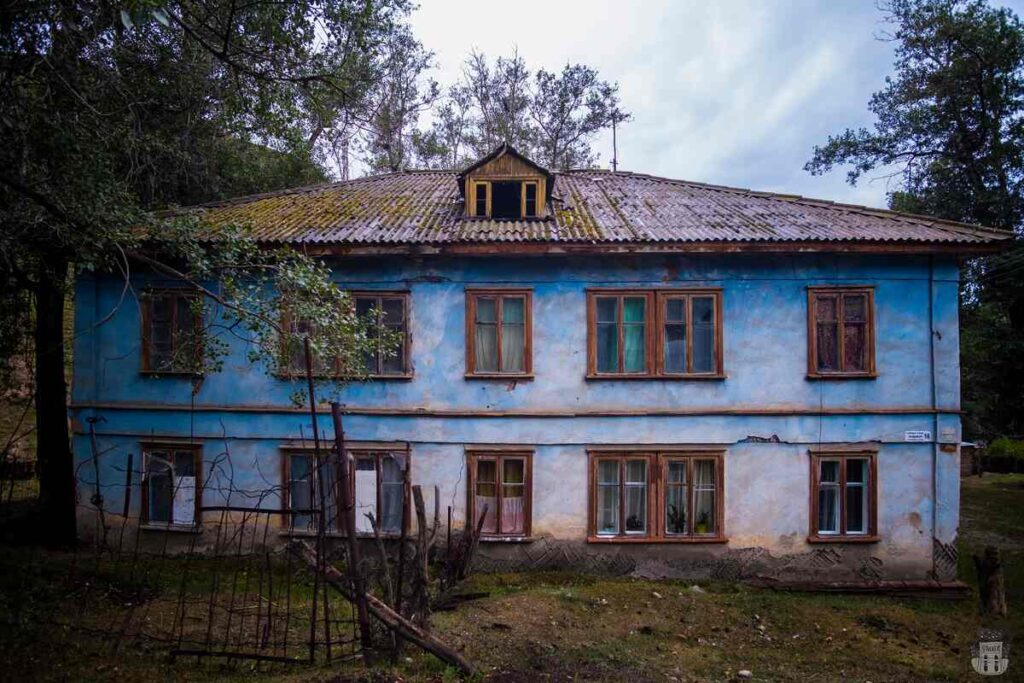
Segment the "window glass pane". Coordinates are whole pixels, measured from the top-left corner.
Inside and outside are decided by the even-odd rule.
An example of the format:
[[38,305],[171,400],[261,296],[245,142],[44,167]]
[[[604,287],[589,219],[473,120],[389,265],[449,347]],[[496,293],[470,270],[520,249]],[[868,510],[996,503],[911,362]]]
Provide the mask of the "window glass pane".
[[687,496],[686,477],[687,463],[683,461],[670,461],[666,466],[665,511],[665,528],[667,534],[684,534],[688,532],[687,519]]
[[625,466],[625,495],[626,533],[641,533],[646,532],[647,526],[647,462],[643,460],[627,460]]
[[820,460],[820,472],[819,481],[833,483],[838,483],[839,479],[839,461],[835,460]]
[[[332,455],[322,458],[321,466],[318,477],[314,477],[316,487],[320,486],[321,477],[324,489],[324,516],[327,529],[339,528],[339,521],[338,488],[339,482],[336,456]],[[316,502],[319,507],[320,497],[319,488],[314,493]],[[357,531],[363,531],[358,518],[360,513],[357,509]],[[363,517],[368,531],[372,531],[367,519]],[[376,488],[376,482],[374,478],[374,491]],[[357,484],[357,499],[359,494]],[[375,504],[371,509],[375,511]]]
[[537,214],[537,187],[536,183],[524,183],[525,201],[525,217],[536,216]]
[[816,331],[817,370],[822,371],[833,371],[838,370],[838,343],[837,339],[838,329],[837,323],[827,322],[817,324]]
[[844,324],[843,328],[844,340],[843,370],[847,372],[864,372],[867,368],[866,355],[866,325],[862,322],[852,324]]
[[488,186],[485,184],[477,184],[475,189],[476,195],[475,216],[486,216],[487,212],[487,198]]
[[665,372],[682,373],[686,372],[686,329],[685,324],[674,324],[670,323],[665,325],[664,356]]
[[860,483],[866,483],[867,479],[867,467],[868,463],[867,459],[857,458],[848,458],[846,461],[846,476],[847,484]]
[[151,452],[147,456],[147,469],[149,502],[149,521],[156,523],[168,523],[172,521],[173,480],[171,464],[168,459],[168,452]]
[[815,315],[817,321],[837,321],[837,297],[833,295],[815,295]]
[[716,464],[714,460],[703,459],[694,461],[693,483],[694,489],[694,532],[698,534],[712,534],[717,533],[715,508],[716,478]]
[[715,371],[714,356],[714,339],[715,335],[714,322],[714,299],[710,297],[693,297],[692,302],[693,338],[693,373],[710,372]]
[[671,298],[666,301],[666,320],[670,322],[685,322],[685,308],[686,300],[682,298]]
[[[358,533],[373,533],[373,527],[366,514],[371,514],[380,522],[380,517],[378,509],[378,479],[376,454],[363,454],[355,458],[353,467],[354,471],[354,506],[355,528]],[[325,468],[324,473],[325,477],[333,473]],[[333,480],[325,478],[325,483]]]
[[308,511],[313,507],[311,494],[312,458],[306,455],[292,455],[290,462],[289,502],[291,510],[304,510],[292,514],[293,525],[297,528],[312,528],[312,514]]
[[862,534],[867,532],[867,522],[866,507],[867,487],[861,484],[856,484],[852,486],[848,485],[846,491],[846,519],[847,533],[855,534],[860,533]]
[[511,534],[525,533],[525,461],[521,459],[506,458],[502,462],[501,532]]
[[404,494],[402,471],[397,461],[388,454],[384,454],[381,459],[381,509],[380,513],[381,523],[381,530],[387,532],[399,532],[401,528]]
[[405,301],[401,298],[383,298],[381,304],[384,324],[402,324],[404,320]]
[[865,322],[867,318],[867,297],[863,294],[846,294],[842,296],[843,302],[843,317],[845,322]]
[[477,460],[477,477],[474,498],[474,506],[477,519],[472,522],[478,524],[480,515],[484,515],[484,522],[481,528],[484,533],[497,533],[498,503],[498,477],[497,460]]
[[477,298],[476,303],[476,319],[474,344],[475,360],[475,370],[479,372],[494,372],[498,370],[496,300],[492,298]]
[[386,355],[382,354],[381,371],[382,374],[402,374],[406,371],[405,358],[405,334],[404,325],[399,324],[395,325],[386,325],[387,329],[398,338],[397,346],[391,349],[394,353]]
[[194,315],[192,309],[192,298],[183,296],[174,297],[177,306],[176,327],[174,333],[172,366],[178,370],[190,370],[195,369],[197,348],[194,330]]
[[617,325],[613,323],[598,323],[597,328],[597,372],[613,373],[618,371],[618,332]]
[[604,535],[613,535],[619,533],[619,484],[598,484],[597,520],[597,533]]
[[617,312],[618,306],[617,299],[606,297],[598,297],[596,300],[596,316],[597,322],[613,323],[617,323]]
[[614,484],[618,484],[619,480],[619,462],[616,460],[601,460],[598,464],[598,479],[599,483]]
[[646,371],[646,338],[645,331],[646,299],[634,297],[625,297],[623,307],[623,362],[624,366],[623,371],[629,373],[637,373]]
[[822,484],[819,489],[818,496],[818,532],[823,534],[834,533],[838,533],[839,504],[838,489],[838,485],[826,484]]
[[501,363],[503,372],[525,372],[525,297],[509,297],[502,300],[502,317],[503,321],[502,336],[502,352]]

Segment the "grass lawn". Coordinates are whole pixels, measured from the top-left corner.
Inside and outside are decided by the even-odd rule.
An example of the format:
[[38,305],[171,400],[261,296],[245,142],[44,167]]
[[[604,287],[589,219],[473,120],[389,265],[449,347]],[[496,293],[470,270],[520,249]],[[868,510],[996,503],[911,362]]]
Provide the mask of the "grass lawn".
[[[740,669],[752,670],[754,680],[803,681],[874,681],[967,680],[977,677],[970,669],[970,647],[981,624],[975,602],[778,593],[730,584],[704,584],[696,591],[689,583],[600,578],[563,573],[474,575],[464,589],[490,592],[490,596],[433,616],[436,635],[463,650],[487,679],[502,681],[610,680],[647,681],[735,680]],[[456,680],[454,673],[409,647],[402,661],[366,671],[359,663],[306,667],[170,663],[161,645],[133,644],[114,652],[109,637],[52,627],[54,613],[76,609],[63,583],[71,556],[28,548],[0,548],[0,680],[258,680],[263,681]],[[1005,630],[1011,637],[1024,631],[1024,475],[989,475],[964,481],[961,538],[961,578],[974,583],[970,554],[992,542],[1003,550],[1011,616],[983,624]],[[149,577],[156,591],[145,613],[147,619],[167,618],[177,584],[175,567],[167,565]],[[85,625],[116,622],[125,609],[112,598],[79,621]],[[1017,680],[1024,669],[1024,651],[1017,662],[1013,650],[1010,671],[999,680]],[[116,574],[102,580],[116,583]]]

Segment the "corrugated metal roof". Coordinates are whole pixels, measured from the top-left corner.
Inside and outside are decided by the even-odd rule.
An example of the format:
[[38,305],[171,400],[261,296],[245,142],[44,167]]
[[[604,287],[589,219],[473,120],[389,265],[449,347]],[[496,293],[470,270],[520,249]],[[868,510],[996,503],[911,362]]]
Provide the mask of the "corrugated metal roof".
[[901,213],[785,195],[701,184],[630,173],[588,170],[557,173],[549,213],[546,219],[511,221],[464,217],[456,172],[411,171],[236,199],[187,209],[212,227],[236,223],[248,226],[256,239],[264,242],[353,245],[390,245],[480,243],[586,243],[605,244],[687,242],[899,242],[981,246],[1012,239],[1008,232]]

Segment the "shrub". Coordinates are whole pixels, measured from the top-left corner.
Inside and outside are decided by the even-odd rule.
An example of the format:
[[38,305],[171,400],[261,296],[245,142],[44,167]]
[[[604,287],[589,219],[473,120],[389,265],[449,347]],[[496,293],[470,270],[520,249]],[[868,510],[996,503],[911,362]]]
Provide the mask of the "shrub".
[[1024,473],[1024,440],[1016,440],[1002,437],[993,441],[987,449],[983,461],[985,471],[1005,473]]

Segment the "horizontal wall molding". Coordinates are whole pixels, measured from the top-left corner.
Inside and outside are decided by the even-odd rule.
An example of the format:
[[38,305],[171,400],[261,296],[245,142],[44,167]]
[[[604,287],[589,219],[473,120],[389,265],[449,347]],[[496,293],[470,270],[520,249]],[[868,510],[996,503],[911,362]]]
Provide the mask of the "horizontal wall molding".
[[[958,415],[962,412],[957,409],[932,408],[927,406],[830,408],[826,407],[775,407],[753,408],[735,407],[721,408],[717,407],[628,409],[587,408],[570,410],[552,409],[517,409],[501,410],[412,407],[365,407],[343,406],[340,412],[347,415],[393,417],[462,418],[515,418],[668,417],[753,416],[801,417],[832,416],[913,415]],[[77,402],[70,405],[72,411],[97,410],[149,411],[196,413],[310,414],[308,408],[289,406],[267,406],[206,404],[202,405],[125,402]],[[316,408],[319,414],[330,415],[330,408],[323,406]]]

